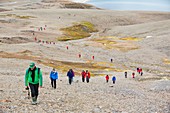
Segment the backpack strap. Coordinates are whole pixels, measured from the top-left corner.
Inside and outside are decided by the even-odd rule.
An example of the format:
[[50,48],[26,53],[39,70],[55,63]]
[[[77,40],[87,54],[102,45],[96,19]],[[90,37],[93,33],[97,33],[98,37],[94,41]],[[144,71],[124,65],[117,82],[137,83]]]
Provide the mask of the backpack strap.
[[28,75],[31,70],[30,67],[27,72]]
[[40,74],[40,68],[38,68],[38,78]]
[[38,68],[38,76],[40,73],[40,68]]

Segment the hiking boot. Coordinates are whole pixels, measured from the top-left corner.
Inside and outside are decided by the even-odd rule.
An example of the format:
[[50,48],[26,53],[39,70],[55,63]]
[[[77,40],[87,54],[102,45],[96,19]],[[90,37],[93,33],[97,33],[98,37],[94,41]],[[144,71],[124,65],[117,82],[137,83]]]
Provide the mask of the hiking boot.
[[36,105],[37,103],[32,101],[32,105]]
[[37,103],[37,98],[36,97],[32,97],[32,105],[36,105]]
[[38,104],[37,100],[37,96],[36,95],[35,103]]

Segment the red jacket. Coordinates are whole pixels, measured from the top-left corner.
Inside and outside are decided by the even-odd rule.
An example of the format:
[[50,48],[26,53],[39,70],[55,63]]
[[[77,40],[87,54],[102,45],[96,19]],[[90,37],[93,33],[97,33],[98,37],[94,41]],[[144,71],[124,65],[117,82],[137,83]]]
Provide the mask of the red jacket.
[[82,72],[81,74],[84,79],[86,76],[86,72]]
[[105,78],[107,79],[105,80],[109,80],[109,76],[107,74]]
[[142,68],[140,68],[139,70],[140,74],[142,72]]
[[89,78],[90,78],[90,72],[86,72],[85,76]]

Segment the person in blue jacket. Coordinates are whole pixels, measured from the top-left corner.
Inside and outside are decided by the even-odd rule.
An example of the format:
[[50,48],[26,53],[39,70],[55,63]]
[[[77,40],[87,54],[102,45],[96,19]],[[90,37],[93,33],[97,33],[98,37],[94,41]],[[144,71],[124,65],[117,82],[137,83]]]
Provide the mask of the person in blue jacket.
[[112,79],[114,85],[116,81],[116,77],[114,75],[112,78]]
[[74,73],[72,69],[69,69],[68,73],[67,71],[67,74],[69,81],[70,86],[73,80],[74,74]]
[[58,75],[57,71],[53,68],[53,69],[50,74],[50,76],[52,88],[56,89],[56,80],[58,79]]

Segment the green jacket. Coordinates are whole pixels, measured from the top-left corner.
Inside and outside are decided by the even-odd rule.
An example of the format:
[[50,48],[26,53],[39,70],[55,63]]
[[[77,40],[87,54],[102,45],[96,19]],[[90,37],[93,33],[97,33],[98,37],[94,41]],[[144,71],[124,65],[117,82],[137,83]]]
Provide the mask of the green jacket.
[[[38,84],[38,82],[41,87],[43,83],[42,71],[36,67],[35,72],[35,79],[33,83],[32,78],[32,76],[31,78],[32,73],[33,72],[29,71],[29,67],[26,71],[25,78],[25,86],[28,86],[28,83],[34,84]],[[38,75],[38,73],[39,73],[39,74]]]

